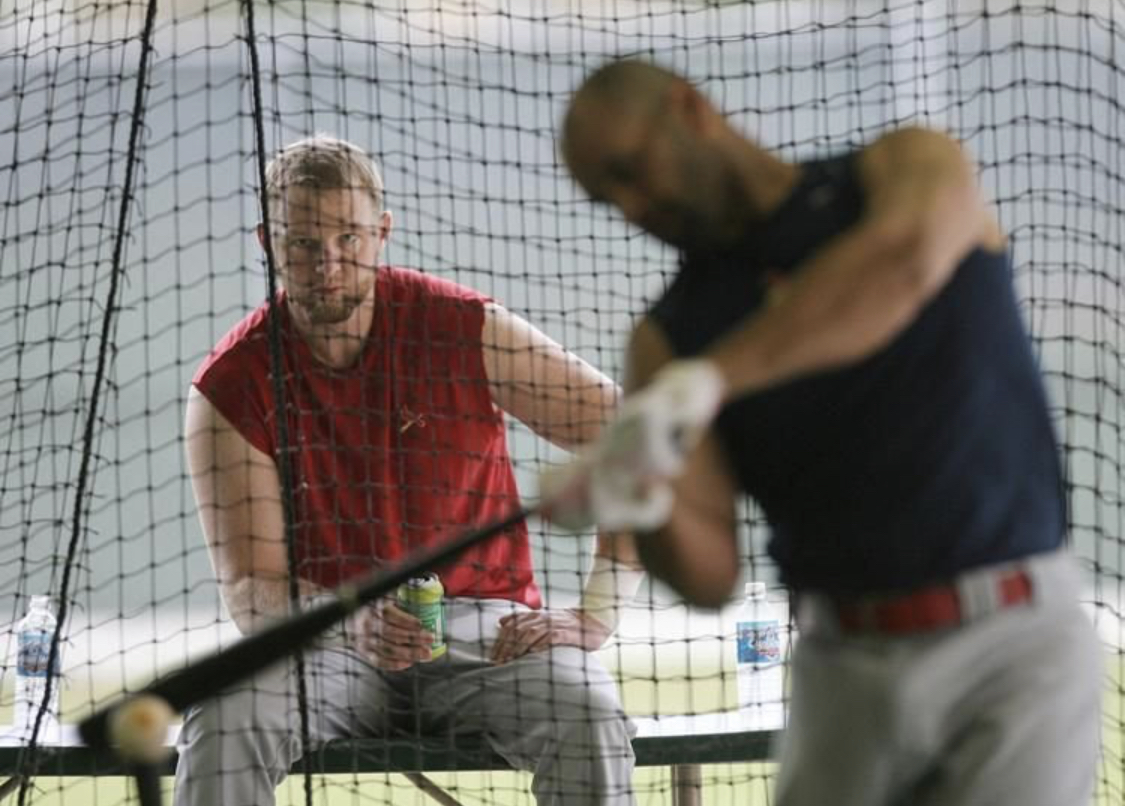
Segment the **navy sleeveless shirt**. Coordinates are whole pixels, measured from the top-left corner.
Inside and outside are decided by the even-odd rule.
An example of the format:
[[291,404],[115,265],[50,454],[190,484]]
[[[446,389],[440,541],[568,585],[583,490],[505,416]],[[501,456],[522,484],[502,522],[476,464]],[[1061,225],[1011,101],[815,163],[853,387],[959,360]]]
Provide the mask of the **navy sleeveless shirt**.
[[[977,249],[964,260],[946,286],[888,346],[853,365],[804,377],[737,400],[720,413],[716,428],[738,484],[760,504],[771,527],[770,552],[790,587],[836,593],[893,592],[948,579],[964,570],[1054,549],[1062,542],[1066,515],[1059,457],[1043,384],[1012,286],[1010,256]],[[684,255],[678,275],[649,314],[680,356],[696,354],[763,304],[770,274],[785,275],[860,217],[864,201],[854,167],[855,152],[802,164],[798,184],[784,203],[750,231],[739,247],[723,253]]]

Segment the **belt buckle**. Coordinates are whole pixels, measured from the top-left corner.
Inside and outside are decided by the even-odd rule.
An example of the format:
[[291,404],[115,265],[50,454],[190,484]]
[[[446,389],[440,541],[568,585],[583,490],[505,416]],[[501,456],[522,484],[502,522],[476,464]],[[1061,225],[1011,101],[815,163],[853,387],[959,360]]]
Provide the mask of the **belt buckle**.
[[1032,591],[1031,578],[1023,566],[1017,566],[1000,569],[988,569],[968,574],[957,581],[956,586],[957,592],[961,599],[966,621],[982,618],[1010,607],[1026,603],[1031,599]]

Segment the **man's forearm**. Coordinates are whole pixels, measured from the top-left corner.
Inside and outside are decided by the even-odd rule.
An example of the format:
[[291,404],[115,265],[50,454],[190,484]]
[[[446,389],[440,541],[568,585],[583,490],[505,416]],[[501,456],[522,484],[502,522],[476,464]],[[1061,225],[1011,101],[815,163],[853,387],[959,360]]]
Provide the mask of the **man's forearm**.
[[809,260],[775,294],[769,305],[715,342],[703,356],[716,364],[725,379],[727,401],[812,373],[833,369],[862,359],[883,347],[908,325],[937,288],[922,279],[922,272],[912,267],[921,262],[910,231],[872,225],[856,228]]
[[636,536],[630,532],[598,530],[595,554],[612,559],[618,562],[637,567],[641,564],[637,548]]
[[[253,576],[248,576],[231,583],[224,584],[221,589],[224,601],[233,620],[242,634],[248,634],[277,619],[284,618],[292,613],[288,578]],[[326,592],[324,588],[302,579],[299,583],[299,594],[302,600]]]
[[585,579],[579,602],[579,609],[597,619],[608,628],[611,635],[620,622],[625,609],[630,605],[645,576],[632,534],[601,532],[599,536],[592,569]]

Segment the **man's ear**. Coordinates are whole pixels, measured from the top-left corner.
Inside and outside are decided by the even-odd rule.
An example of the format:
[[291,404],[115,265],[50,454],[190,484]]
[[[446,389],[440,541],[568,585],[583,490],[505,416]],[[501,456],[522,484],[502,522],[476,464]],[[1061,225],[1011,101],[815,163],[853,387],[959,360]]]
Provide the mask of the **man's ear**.
[[389,210],[384,210],[380,215],[379,230],[379,234],[381,245],[385,245],[393,228],[393,213]]

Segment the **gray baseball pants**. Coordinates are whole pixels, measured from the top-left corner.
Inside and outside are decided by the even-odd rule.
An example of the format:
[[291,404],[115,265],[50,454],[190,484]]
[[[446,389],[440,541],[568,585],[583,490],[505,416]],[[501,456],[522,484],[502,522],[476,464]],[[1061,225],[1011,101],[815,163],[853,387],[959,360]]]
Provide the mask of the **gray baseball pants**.
[[[343,648],[322,648],[304,654],[311,742],[314,747],[334,738],[420,735],[446,737],[455,745],[458,735],[482,735],[514,768],[533,772],[532,792],[540,806],[591,804],[633,805],[631,782],[634,758],[630,739],[636,730],[621,707],[615,681],[596,657],[576,647],[560,646],[495,667],[486,660],[499,617],[513,608],[509,602],[455,600],[447,606],[448,629],[463,638],[450,641],[447,656],[402,672],[382,672]],[[275,803],[274,791],[301,755],[300,724],[294,663],[288,662],[271,669],[188,712],[181,732],[174,804],[178,806],[257,806]]]
[[[813,597],[801,605],[801,636],[793,653],[791,718],[781,747],[781,767],[776,789],[778,806],[1083,806],[1091,801],[1099,749],[1102,649],[1091,622],[1078,604],[1077,574],[1069,556],[1057,553],[1033,558],[1025,565],[1032,581],[1032,602],[989,613],[987,597],[975,596],[983,611],[965,625],[938,632],[900,637],[842,634],[823,601]],[[988,588],[969,578],[965,599]]]

